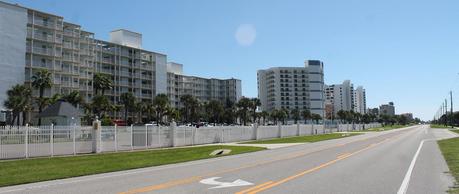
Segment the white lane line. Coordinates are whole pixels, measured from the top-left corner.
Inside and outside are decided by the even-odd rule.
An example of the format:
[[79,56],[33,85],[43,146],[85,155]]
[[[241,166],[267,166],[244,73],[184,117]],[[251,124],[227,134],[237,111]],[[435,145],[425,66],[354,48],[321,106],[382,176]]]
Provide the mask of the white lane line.
[[407,191],[409,183],[411,176],[413,170],[418,156],[423,145],[425,141],[429,141],[427,140],[422,140],[411,162],[407,172],[406,173],[402,183],[397,193],[398,194],[405,194]]

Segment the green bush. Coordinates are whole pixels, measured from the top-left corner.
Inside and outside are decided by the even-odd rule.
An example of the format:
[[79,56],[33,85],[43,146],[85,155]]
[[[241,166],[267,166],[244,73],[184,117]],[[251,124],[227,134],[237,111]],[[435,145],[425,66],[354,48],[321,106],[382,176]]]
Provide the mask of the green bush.
[[101,120],[101,125],[104,126],[113,126],[114,124],[114,122],[112,121],[113,120],[107,117],[106,117],[102,119]]

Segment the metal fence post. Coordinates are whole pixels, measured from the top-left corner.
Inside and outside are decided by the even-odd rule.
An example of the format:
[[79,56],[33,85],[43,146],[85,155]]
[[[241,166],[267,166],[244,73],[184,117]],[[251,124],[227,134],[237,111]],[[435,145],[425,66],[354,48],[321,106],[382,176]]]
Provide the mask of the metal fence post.
[[52,158],[54,155],[54,124],[51,124],[50,135],[50,154]]
[[119,151],[118,150],[117,145],[117,124],[115,124],[114,129],[114,144],[115,152]]
[[298,121],[297,126],[297,136],[300,136],[300,124]]
[[74,124],[73,127],[73,155],[76,155],[76,124]]
[[158,147],[161,148],[162,147],[161,140],[161,129],[158,125],[157,129],[158,135]]
[[131,152],[133,149],[133,126],[131,123],[130,130],[130,140]]
[[27,124],[25,132],[25,141],[24,139],[25,143],[25,157],[28,158],[28,138],[29,128]]

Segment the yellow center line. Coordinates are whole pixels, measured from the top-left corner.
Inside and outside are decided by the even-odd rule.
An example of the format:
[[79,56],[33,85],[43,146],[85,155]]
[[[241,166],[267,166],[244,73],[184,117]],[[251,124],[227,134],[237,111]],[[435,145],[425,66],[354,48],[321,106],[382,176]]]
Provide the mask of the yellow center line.
[[249,188],[245,190],[240,191],[234,194],[244,194],[253,190],[258,189],[258,188],[263,187],[272,183],[273,183],[273,181],[269,181],[258,185],[254,187]]
[[[125,192],[121,192],[118,194],[133,194],[153,191],[157,190],[164,189],[176,186],[190,183],[198,181],[205,177],[213,176],[230,172],[233,172],[262,165],[264,165],[284,160],[292,159],[312,154],[316,153],[333,148],[339,147],[342,145],[335,145],[333,146],[323,146],[326,148],[316,150],[311,152],[301,152],[289,155],[285,157],[278,158],[273,160],[255,163],[235,168],[220,171],[206,174],[201,176],[196,176],[183,179],[175,180],[167,182],[160,184],[148,186],[131,190]],[[343,145],[357,142],[366,140],[378,137],[373,137],[371,138],[365,138],[362,140],[357,140],[349,142]]]
[[[349,157],[364,151],[381,144],[389,140],[391,140],[389,139],[385,139],[381,141],[380,142],[371,144],[368,146],[364,148],[351,153],[347,153],[339,155],[336,159],[332,160],[310,169],[304,171],[299,173],[285,178],[278,181],[259,188],[257,189],[251,189],[253,190],[247,193],[248,194],[255,194],[257,193],[271,188],[289,181],[302,176],[304,175],[318,170],[331,165],[341,160],[343,160]],[[404,134],[402,134],[395,136],[398,137]],[[390,138],[392,139],[396,139],[394,138]]]

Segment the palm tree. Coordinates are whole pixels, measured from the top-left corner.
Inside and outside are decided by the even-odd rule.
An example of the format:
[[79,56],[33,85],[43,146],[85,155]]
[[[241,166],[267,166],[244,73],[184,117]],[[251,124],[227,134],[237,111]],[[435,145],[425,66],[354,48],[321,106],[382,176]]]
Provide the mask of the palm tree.
[[224,111],[224,110],[223,106],[221,102],[215,100],[211,100],[210,102],[206,104],[206,112],[207,114],[208,112],[209,122],[214,123],[214,125],[221,122],[221,118]]
[[252,102],[249,98],[243,97],[237,102],[236,106],[239,108],[240,111],[237,111],[240,113],[240,117],[243,122],[243,125],[245,125],[247,124],[248,116],[248,111],[251,106],[252,108]]
[[12,111],[13,115],[12,123],[10,124],[14,124],[14,122],[17,118],[17,123],[18,127],[20,125],[20,121],[19,116],[22,111],[23,115],[23,124],[25,124],[27,111],[30,111],[31,107],[30,99],[31,99],[32,92],[30,88],[26,86],[22,85],[16,85],[11,88],[11,89],[7,91],[7,99],[4,103],[4,106]]
[[293,120],[294,118],[294,123],[297,124],[299,119],[300,119],[300,111],[297,109],[293,109],[292,111],[291,109],[291,113]]
[[191,122],[191,118],[195,115],[196,115],[196,110],[198,109],[199,103],[197,99],[194,96],[190,95],[184,95],[180,97],[180,100],[183,105],[182,114],[183,118],[184,116],[184,121],[187,122]]
[[312,114],[311,116],[312,118],[316,123],[317,124],[320,122],[318,121],[322,119],[321,115],[317,114]]
[[267,111],[263,111],[260,113],[260,117],[263,118],[263,125],[265,125],[266,118],[270,115],[269,114]]
[[[39,115],[48,102],[47,101],[43,96],[44,94],[44,90],[48,88],[51,88],[53,83],[52,81],[51,74],[48,70],[40,70],[42,71],[38,71],[36,74],[32,76],[32,86],[37,89],[39,90],[39,97],[37,100],[37,102],[39,110]],[[38,125],[41,125],[41,119],[39,116]]]
[[93,109],[94,114],[98,116],[99,119],[101,119],[104,114],[105,116],[105,112],[106,112],[112,109],[112,105],[110,100],[105,96],[99,95],[97,95],[92,98],[92,102],[90,107]]
[[135,104],[135,96],[130,92],[126,93],[124,93],[120,95],[120,101],[124,108],[124,119],[126,123],[128,120],[128,115],[130,111],[131,111]]
[[105,90],[109,90],[112,89],[113,85],[110,76],[103,74],[99,73],[95,73],[93,79],[93,86],[95,90],[95,94],[98,94],[98,91],[101,90],[101,95],[103,95],[105,94]]
[[340,122],[344,122],[346,119],[346,115],[347,115],[346,111],[342,110],[339,110],[337,113],[338,119],[342,121]]
[[162,122],[162,119],[166,112],[168,107],[169,107],[169,100],[167,95],[165,94],[159,94],[154,98],[153,103],[153,104],[156,114],[157,124],[159,127],[159,123]]
[[257,118],[257,116],[256,111],[259,106],[261,106],[261,102],[260,99],[256,98],[252,98],[250,99],[252,103],[251,103],[250,107],[252,112],[253,121],[251,122],[255,123]]
[[74,107],[79,108],[79,105],[82,105],[84,103],[84,99],[81,95],[79,91],[73,91],[68,94],[63,96],[62,99],[67,102],[73,105]]
[[311,112],[309,110],[305,110],[303,111],[302,112],[302,116],[304,120],[305,125],[307,122],[307,120],[311,119]]

